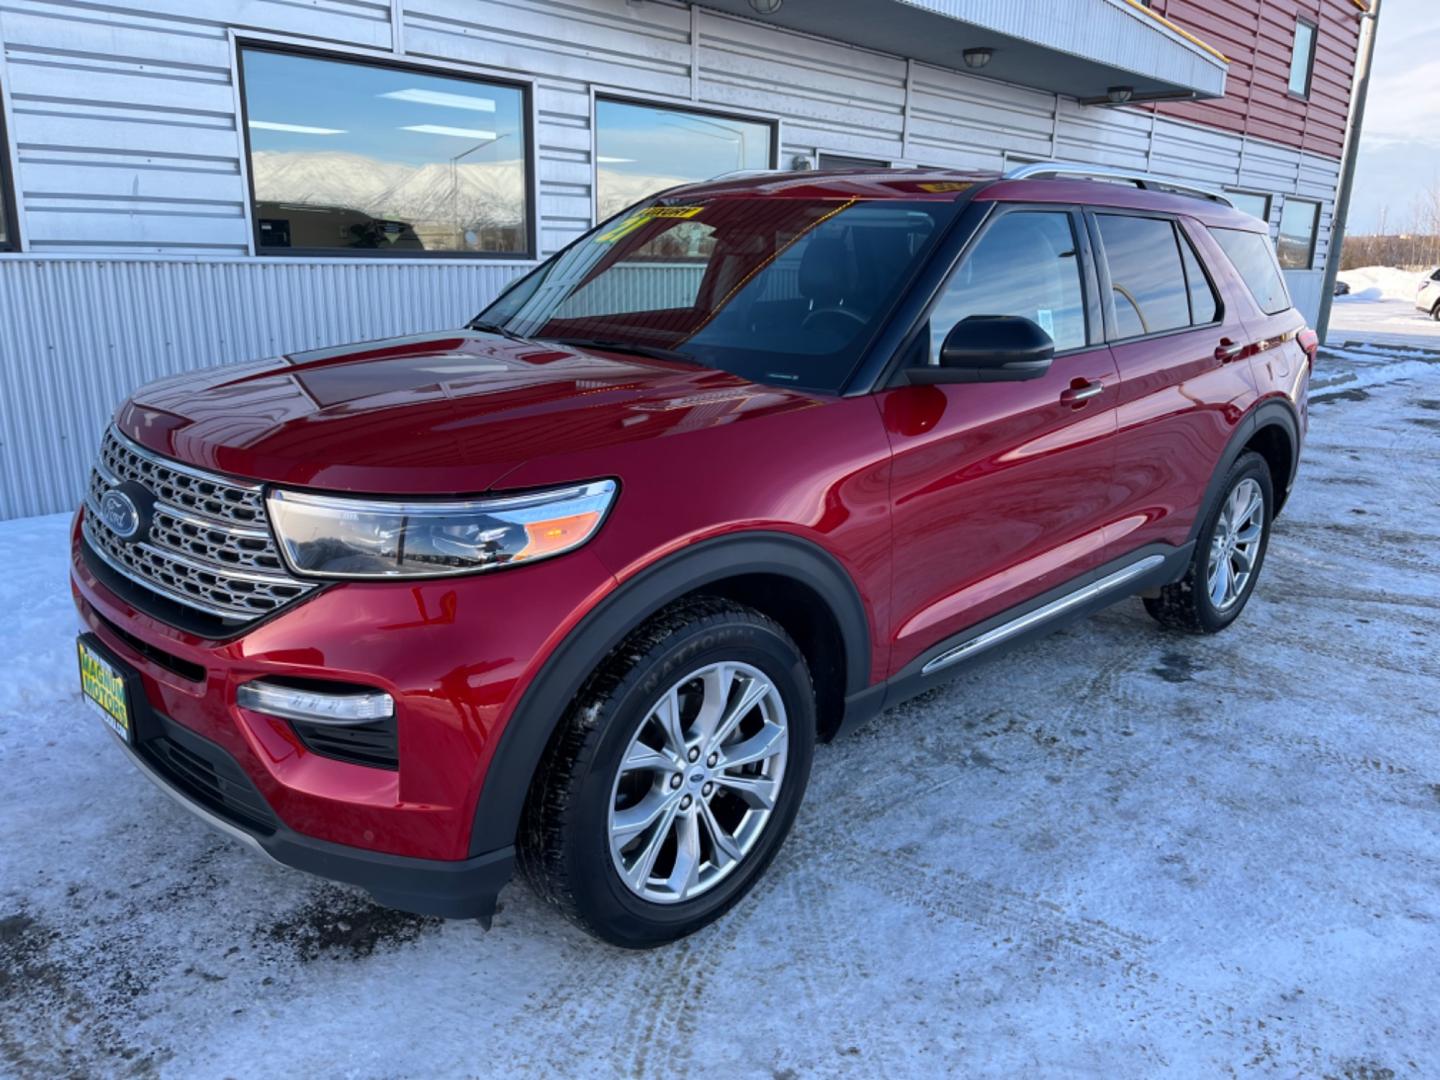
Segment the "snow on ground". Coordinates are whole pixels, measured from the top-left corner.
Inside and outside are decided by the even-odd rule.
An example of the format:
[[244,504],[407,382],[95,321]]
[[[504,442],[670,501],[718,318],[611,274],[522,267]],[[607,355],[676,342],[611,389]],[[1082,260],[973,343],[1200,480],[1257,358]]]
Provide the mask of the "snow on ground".
[[1440,681],[1440,364],[1361,349],[1322,357],[1306,461],[1249,610],[1232,630],[1208,640],[1161,633],[1134,600],[985,666],[822,749],[796,831],[756,893],[719,924],[674,947],[638,955],[594,944],[514,884],[491,932],[377,909],[359,893],[265,864],[176,807],[131,768],[75,693],[62,516],[0,525],[0,656],[0,988],[0,1071],[17,1076],[674,1076],[801,1077],[842,1075],[1211,1076],[1246,1072],[1339,1077],[1440,1076],[1440,747],[1435,700]]
[[1399,347],[1440,350],[1440,324],[1415,307],[1413,294],[1405,300],[1387,299],[1371,302],[1341,303],[1338,297],[1332,307],[1330,328],[1326,344],[1366,343],[1374,347]]
[[1381,300],[1402,300],[1413,303],[1420,284],[1422,275],[1418,272],[1383,266],[1372,266],[1339,272],[1337,278],[1350,286],[1351,294],[1336,298],[1337,303],[1371,302]]

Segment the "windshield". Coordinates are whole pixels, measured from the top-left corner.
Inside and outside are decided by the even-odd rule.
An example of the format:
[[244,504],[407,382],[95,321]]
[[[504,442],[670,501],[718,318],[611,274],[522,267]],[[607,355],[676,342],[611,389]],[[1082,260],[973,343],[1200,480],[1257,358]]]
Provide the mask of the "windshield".
[[680,197],[636,208],[605,223],[506,291],[477,320],[512,334],[598,348],[622,348],[722,369],[758,382],[838,392],[957,207],[953,202],[726,195],[702,199]]

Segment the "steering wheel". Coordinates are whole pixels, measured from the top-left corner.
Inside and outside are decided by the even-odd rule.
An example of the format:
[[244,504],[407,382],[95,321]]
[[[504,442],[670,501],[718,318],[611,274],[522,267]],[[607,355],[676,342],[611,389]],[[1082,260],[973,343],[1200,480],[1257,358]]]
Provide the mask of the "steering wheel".
[[811,311],[802,322],[801,329],[808,330],[814,321],[824,316],[838,315],[852,319],[861,326],[867,325],[867,318],[853,309],[836,306],[830,306]]

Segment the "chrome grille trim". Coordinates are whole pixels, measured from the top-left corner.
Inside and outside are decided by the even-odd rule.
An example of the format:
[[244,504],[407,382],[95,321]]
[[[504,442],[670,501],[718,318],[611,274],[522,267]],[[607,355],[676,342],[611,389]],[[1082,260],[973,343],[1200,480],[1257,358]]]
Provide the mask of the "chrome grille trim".
[[93,525],[95,518],[89,511],[89,503],[87,499],[87,512],[82,523],[82,533],[91,552],[114,571],[133,583],[172,601],[213,616],[232,622],[242,618],[247,620],[254,617],[248,613],[242,615],[236,611],[207,604],[187,595],[170,589],[131,570],[116,558],[107,553],[106,547],[96,536]]
[[[287,569],[269,531],[261,486],[210,473],[156,455],[112,429],[106,433],[89,486],[82,531],[90,550],[115,572],[166,599],[228,622],[249,622],[269,614],[312,591],[317,584],[296,578]],[[127,542],[112,532],[97,510],[105,491],[127,481],[137,483],[156,497],[147,534]]]
[[122,481],[135,481],[151,492],[158,501],[232,525],[250,528],[265,528],[268,524],[264,503],[262,486],[202,471],[162,457],[131,441],[112,427],[107,433],[99,452],[99,463],[111,479]]
[[[253,493],[258,496],[263,494],[263,485],[200,469],[160,455],[134,441],[113,426],[106,433],[106,444],[113,442],[131,454],[159,468],[185,475],[195,480],[215,483],[234,489]],[[103,459],[106,455],[107,445],[102,445],[101,454]]]

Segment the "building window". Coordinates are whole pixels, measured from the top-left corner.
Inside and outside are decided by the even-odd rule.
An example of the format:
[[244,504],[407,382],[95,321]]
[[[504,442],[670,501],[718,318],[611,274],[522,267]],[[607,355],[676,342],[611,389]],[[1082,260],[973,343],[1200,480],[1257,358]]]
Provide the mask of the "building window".
[[1285,269],[1305,270],[1312,267],[1321,204],[1315,201],[1287,197],[1282,207],[1279,235],[1276,246],[1280,265]]
[[1236,191],[1226,191],[1226,196],[1238,210],[1251,215],[1268,224],[1270,219],[1271,205],[1271,195],[1265,194]]
[[1302,19],[1297,20],[1288,83],[1290,93],[1303,98],[1308,98],[1310,92],[1316,46],[1317,29],[1315,25]]
[[774,130],[770,123],[599,98],[596,102],[596,175],[598,216],[603,220],[658,191],[678,184],[703,181],[728,172],[773,168]]
[[515,86],[394,67],[257,48],[242,49],[242,80],[257,246],[260,253],[368,253],[410,256],[432,253],[525,257],[532,251],[527,169],[529,143],[525,91]]

